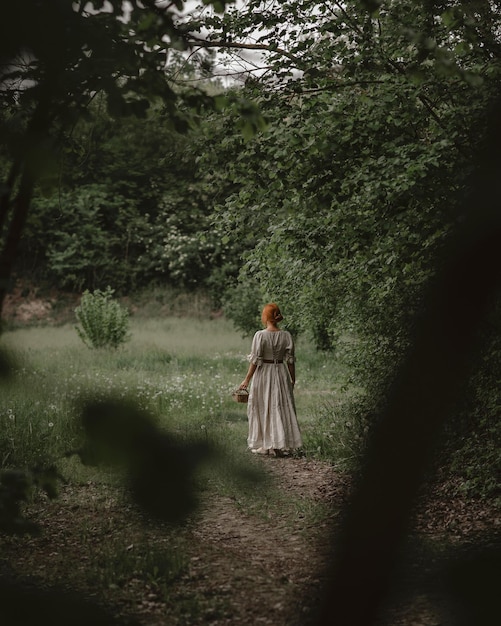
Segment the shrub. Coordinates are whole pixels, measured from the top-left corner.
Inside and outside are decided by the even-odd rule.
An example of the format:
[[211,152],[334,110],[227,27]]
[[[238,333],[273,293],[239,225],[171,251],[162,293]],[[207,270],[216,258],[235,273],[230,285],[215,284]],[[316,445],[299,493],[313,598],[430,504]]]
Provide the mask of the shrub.
[[222,302],[225,316],[232,321],[236,328],[241,331],[244,337],[252,336],[256,331],[262,328],[261,318],[260,320],[262,306],[265,302],[257,283],[250,280],[244,283],[233,284],[227,289],[223,295]]
[[102,291],[98,289],[91,293],[87,290],[83,293],[80,305],[74,310],[81,327],[76,326],[77,333],[87,346],[91,348],[116,348],[129,339],[128,329],[129,325],[129,312],[112,298],[114,291],[108,286],[106,290]]

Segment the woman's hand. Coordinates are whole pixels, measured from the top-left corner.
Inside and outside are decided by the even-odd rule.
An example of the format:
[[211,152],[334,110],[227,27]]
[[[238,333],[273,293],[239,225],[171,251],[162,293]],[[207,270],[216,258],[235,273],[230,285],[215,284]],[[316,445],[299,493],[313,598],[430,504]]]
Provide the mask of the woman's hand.
[[239,389],[247,389],[248,386],[253,376],[256,369],[256,365],[254,363],[250,363],[246,377],[242,382],[239,387]]

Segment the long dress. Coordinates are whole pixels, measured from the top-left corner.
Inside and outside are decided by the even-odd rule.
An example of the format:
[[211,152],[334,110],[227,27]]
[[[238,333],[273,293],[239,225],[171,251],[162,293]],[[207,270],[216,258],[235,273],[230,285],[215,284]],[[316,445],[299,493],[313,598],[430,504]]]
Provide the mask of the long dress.
[[302,440],[297,418],[292,385],[287,367],[287,363],[293,363],[295,359],[293,338],[288,331],[280,330],[276,331],[260,330],[254,335],[249,360],[256,365],[248,400],[247,413],[249,425],[249,432],[247,441],[249,448],[282,449],[295,449],[302,447]]

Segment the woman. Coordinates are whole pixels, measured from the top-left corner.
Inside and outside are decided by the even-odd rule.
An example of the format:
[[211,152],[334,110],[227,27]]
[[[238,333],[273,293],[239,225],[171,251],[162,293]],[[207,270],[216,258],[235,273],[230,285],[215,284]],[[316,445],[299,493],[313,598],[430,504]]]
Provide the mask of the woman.
[[245,390],[253,379],[249,395],[247,412],[249,423],[248,445],[253,453],[266,455],[281,456],[287,455],[289,451],[303,446],[296,413],[293,391],[295,380],[295,367],[294,344],[290,332],[278,329],[278,323],[283,320],[279,307],[274,302],[265,306],[262,312],[262,321],[266,329],[255,332],[249,357],[250,365],[246,376],[239,388]]

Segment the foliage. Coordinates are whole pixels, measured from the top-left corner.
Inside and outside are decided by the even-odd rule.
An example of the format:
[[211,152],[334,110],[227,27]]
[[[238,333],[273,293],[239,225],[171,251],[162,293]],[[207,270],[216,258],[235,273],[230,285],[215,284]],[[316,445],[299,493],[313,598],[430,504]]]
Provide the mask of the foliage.
[[[89,184],[72,191],[60,193],[58,197],[41,198],[36,200],[35,209],[28,223],[28,229],[22,246],[26,249],[32,242],[31,252],[38,261],[36,270],[39,276],[56,283],[62,288],[74,292],[80,292],[87,288],[102,288],[111,282],[118,288],[123,288],[128,282],[131,269],[129,256],[136,239],[135,232],[141,222],[135,213],[131,201],[117,194],[112,195],[104,185]],[[42,238],[46,239],[41,247]],[[21,257],[20,263],[26,261]]]
[[165,196],[160,205],[156,219],[146,224],[142,234],[144,251],[137,260],[136,271],[148,281],[166,277],[171,285],[189,288],[205,286],[214,269],[224,264],[228,248],[222,241],[222,237],[217,228],[210,228],[209,216],[202,206],[196,202],[196,197],[187,195],[178,197],[171,194]]
[[129,318],[129,313],[120,303],[112,299],[114,291],[109,287],[105,291],[95,290],[92,294],[87,290],[83,293],[80,304],[75,310],[76,317],[81,326],[76,328],[78,335],[89,348],[116,348],[128,340]]
[[259,288],[258,284],[252,281],[237,283],[226,289],[223,304],[226,317],[234,323],[235,327],[242,331],[243,335],[250,338],[258,329],[262,328],[261,315],[262,307],[265,303]]
[[[407,75],[418,81],[426,79],[436,71],[443,77],[450,77],[452,71],[472,83],[480,84],[478,72],[486,72],[485,62],[492,63],[499,54],[499,2],[458,4],[454,2],[416,3],[410,0],[381,2],[350,0],[341,4],[298,0],[264,2],[260,0],[251,0],[242,7],[230,7],[224,15],[213,15],[203,24],[211,31],[207,42],[194,34],[201,28],[198,22],[192,23],[192,33],[188,32],[188,38],[195,47],[216,47],[230,59],[236,59],[248,81],[260,81],[292,93],[306,93],[329,89],[332,93],[361,84],[376,82],[386,75]],[[246,64],[242,53],[246,50],[261,50],[262,56]]]
[[354,422],[352,414],[346,414],[335,405],[326,403],[318,406],[315,427],[308,431],[306,440],[309,448],[305,450],[307,455],[330,461],[335,458],[337,467],[341,470],[350,472],[356,470],[363,456],[365,439],[363,435],[366,425],[361,425]]
[[165,126],[165,116],[156,110],[150,111],[144,119],[111,120],[103,110],[101,103],[91,107],[92,120],[82,121],[73,130],[71,140],[66,144],[61,157],[62,176],[60,189],[54,193],[36,192],[21,244],[16,269],[24,277],[73,290],[102,289],[109,284],[124,294],[159,281],[184,289],[207,288],[218,307],[222,284],[236,274],[240,263],[238,247],[224,238],[221,229],[211,224],[212,192],[197,164],[197,151],[201,149],[201,133],[195,130],[182,135]]
[[[227,163],[226,187],[229,191],[216,206],[215,221],[224,226],[228,238],[240,241],[245,261],[240,278],[244,293],[246,284],[256,283],[266,298],[279,301],[294,327],[304,331],[312,327],[318,348],[332,350],[350,366],[354,384],[363,388],[366,394],[353,402],[351,419],[364,431],[386,404],[388,389],[410,347],[414,326],[422,311],[422,296],[445,261],[446,243],[464,219],[462,203],[486,133],[486,113],[496,97],[500,81],[499,3],[484,3],[475,6],[405,2],[370,3],[247,2],[245,9],[211,17],[212,37],[230,57],[257,43],[264,52],[262,76],[251,66],[245,88],[257,99],[268,120],[268,129],[247,145],[223,123],[214,125],[208,137],[212,150],[203,156],[207,169],[214,173]],[[492,457],[486,458],[472,470],[479,477],[478,466],[491,467]],[[232,283],[228,298],[235,312],[233,296],[240,291]],[[472,415],[480,439],[487,432]],[[240,326],[248,326],[242,309]]]
[[[175,54],[172,72],[168,67],[170,50],[187,50],[188,43],[179,22],[177,11],[184,8],[184,0],[162,7],[151,1],[124,3],[120,0],[113,0],[105,5],[101,2],[90,3],[83,1],[75,3],[53,2],[48,10],[35,0],[27,13],[16,5],[8,5],[0,26],[1,101],[0,128],[2,139],[2,162],[5,166],[0,209],[0,224],[4,230],[0,249],[0,304],[5,296],[34,193],[37,185],[46,192],[60,180],[59,155],[63,144],[81,151],[82,146],[71,142],[72,132],[79,123],[90,118],[90,104],[95,100],[104,106],[108,116],[116,120],[134,116],[144,119],[150,107],[160,110],[164,127],[184,132],[195,124],[202,110],[227,105],[225,97],[210,95],[198,87],[178,87],[179,63]],[[78,268],[78,247],[70,244],[69,259],[57,248],[66,242],[57,241],[54,260],[57,272],[64,274],[70,265],[70,283],[86,284],[86,266]],[[132,187],[123,174],[105,187],[108,198],[130,198],[145,171],[145,162],[139,175],[131,168]],[[261,123],[260,113],[243,98],[236,105],[242,115],[242,132],[248,133]],[[120,169],[131,148],[125,134],[118,142],[107,136],[110,148],[117,155]],[[154,205],[157,192],[147,183],[139,194],[140,216],[145,214],[144,202]],[[118,175],[114,159],[108,159],[100,170],[101,175]],[[73,178],[88,185],[102,184],[102,179],[85,181],[86,167],[81,175],[73,174]],[[136,144],[144,150],[151,136],[146,134]],[[226,2],[213,2],[215,10],[223,10]],[[116,283],[125,281],[122,271]],[[38,247],[45,253],[42,242],[37,240]],[[161,158],[155,166],[163,169]],[[74,193],[73,186],[63,192]],[[165,131],[158,135],[163,141]],[[132,158],[135,166],[140,160]]]
[[[259,40],[269,42],[274,81],[283,67],[290,73],[299,69],[298,57],[317,69],[313,78],[306,70],[286,82],[281,93],[255,83],[249,85],[269,119],[269,132],[246,146],[226,125],[223,145],[204,156],[207,166],[216,171],[218,156],[228,164],[227,187],[232,182],[235,190],[224,199],[224,208],[218,215],[231,235],[250,247],[258,245],[247,266],[270,291],[287,294],[300,274],[302,288],[311,298],[320,280],[336,300],[338,292],[366,305],[367,293],[381,311],[403,286],[407,310],[414,310],[412,299],[435,267],[433,255],[457,218],[457,194],[470,168],[482,127],[482,115],[496,85],[499,68],[496,58],[485,59],[488,66],[480,64],[485,51],[477,38],[476,45],[451,46],[456,37],[474,38],[468,27],[450,18],[457,11],[448,9],[435,19],[416,3],[390,3],[370,18],[362,4],[353,2],[334,9],[322,3],[274,3],[272,9],[251,1],[245,10],[213,18],[211,26],[221,25],[235,39],[244,41],[251,28],[259,28],[263,33]],[[420,28],[436,38],[436,45],[426,52],[418,38]],[[485,14],[485,39],[495,32],[496,14]],[[322,32],[323,46],[315,46],[314,32]],[[327,324],[332,323],[332,308],[326,307]],[[272,51],[286,44],[289,55]],[[303,313],[307,303],[299,299]],[[456,47],[464,52],[455,57]]]
[[[0,58],[3,66],[1,98],[3,113],[0,119],[2,135],[11,164],[6,172],[1,200],[0,217],[2,227],[7,226],[0,256],[1,296],[3,300],[37,180],[55,178],[55,154],[62,129],[71,128],[79,117],[85,115],[86,108],[97,92],[105,92],[109,112],[116,115],[144,114],[151,99],[162,98],[167,104],[174,105],[175,95],[167,80],[160,78],[166,49],[172,44],[173,38],[182,41],[174,26],[170,12],[161,13],[152,19],[151,9],[135,2],[128,4],[128,20],[123,19],[124,4],[120,1],[111,0],[105,12],[99,10],[102,4],[54,2],[48,8],[35,1],[27,13],[17,5],[9,5],[7,14],[2,21]],[[166,32],[159,32],[159,21],[171,37],[162,42]]]

